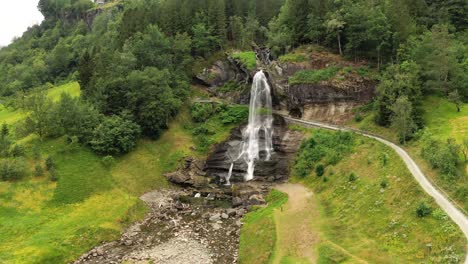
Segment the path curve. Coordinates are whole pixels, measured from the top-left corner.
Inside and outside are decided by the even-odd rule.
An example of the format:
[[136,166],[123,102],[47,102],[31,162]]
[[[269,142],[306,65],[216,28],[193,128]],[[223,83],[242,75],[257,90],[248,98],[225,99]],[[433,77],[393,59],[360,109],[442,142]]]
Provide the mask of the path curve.
[[[363,131],[351,128],[332,125],[314,121],[308,121],[292,118],[288,116],[280,115],[289,123],[309,127],[316,127],[339,131],[348,131],[360,134],[367,137],[375,139],[390,147],[400,156],[415,179],[427,194],[434,198],[436,202],[446,213],[460,228],[468,241],[468,218],[439,191],[435,188],[423,173],[419,167],[406,151],[397,145],[379,136]],[[468,264],[468,244],[467,247],[467,252],[464,263]]]

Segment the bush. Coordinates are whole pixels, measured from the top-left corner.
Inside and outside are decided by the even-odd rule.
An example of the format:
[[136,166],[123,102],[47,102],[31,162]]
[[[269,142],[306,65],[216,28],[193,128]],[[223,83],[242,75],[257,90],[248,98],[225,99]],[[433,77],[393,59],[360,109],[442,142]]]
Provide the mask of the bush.
[[115,160],[112,155],[108,155],[102,158],[102,164],[107,168],[109,168],[115,164]]
[[249,109],[245,106],[230,106],[225,109],[221,114],[221,121],[224,125],[231,124],[236,124],[241,122],[247,120],[249,113]]
[[202,103],[196,103],[194,104],[193,104],[190,110],[191,116],[194,122],[204,122],[210,118],[214,113],[215,109],[212,104]]
[[34,146],[32,149],[32,156],[34,160],[38,160],[41,159],[41,155],[40,150],[38,146]]
[[131,121],[118,116],[105,117],[103,121],[93,132],[94,139],[90,141],[90,143],[92,150],[99,154],[120,154],[128,152],[135,147],[137,138],[140,134],[140,126]]
[[388,181],[385,179],[383,179],[380,183],[380,187],[384,189],[388,187]]
[[361,122],[363,120],[363,116],[359,113],[357,113],[354,117],[355,122]]
[[45,165],[47,170],[50,171],[51,169],[55,168],[55,163],[54,159],[50,156],[48,156],[45,161]]
[[420,202],[416,209],[416,215],[421,218],[427,216],[429,216],[432,212],[432,208],[428,206],[425,202]]
[[35,167],[34,175],[38,177],[43,175],[44,174],[44,170],[42,166],[39,164],[38,163]]
[[24,157],[26,153],[25,147],[21,145],[17,144],[16,144],[11,148],[10,153],[12,157]]
[[55,168],[53,166],[49,171],[50,176],[50,180],[54,182],[58,181],[58,174]]
[[6,159],[0,160],[0,178],[5,181],[10,181],[19,180],[23,178],[27,175],[28,172],[27,165],[26,161],[22,158],[17,158],[15,159]]
[[353,172],[350,173],[348,178],[349,182],[353,182],[357,180],[357,177],[355,173]]
[[438,169],[446,176],[450,179],[454,179],[458,174],[457,166],[459,162],[460,158],[460,148],[453,139],[449,139],[444,143],[440,141],[435,140],[427,135],[423,135],[423,146],[421,150],[421,154],[423,158],[427,160],[432,167]]
[[318,164],[315,169],[316,174],[319,178],[320,177],[324,174],[324,166],[322,164]]

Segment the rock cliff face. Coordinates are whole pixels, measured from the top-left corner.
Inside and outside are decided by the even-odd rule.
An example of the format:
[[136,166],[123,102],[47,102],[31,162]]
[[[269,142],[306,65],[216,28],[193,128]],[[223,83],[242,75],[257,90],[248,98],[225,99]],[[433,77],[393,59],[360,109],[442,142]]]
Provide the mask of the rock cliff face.
[[[259,161],[255,163],[254,181],[266,181],[270,182],[287,179],[289,172],[289,164],[292,159],[294,154],[298,149],[302,137],[302,133],[295,131],[291,131],[287,129],[287,125],[282,117],[275,115],[274,120],[273,144],[274,152],[269,161]],[[245,126],[242,126],[233,130],[230,138],[225,142],[218,145],[206,161],[204,170],[208,176],[219,183],[223,183],[226,176],[227,176],[232,160],[229,154],[241,147],[242,141],[242,132]],[[247,164],[242,160],[238,160],[234,165],[231,178],[231,182],[242,182],[247,170]]]
[[303,54],[305,58],[303,62],[284,62],[274,61],[268,68],[269,78],[281,109],[286,110],[290,115],[305,119],[323,121],[335,123],[342,123],[349,119],[352,115],[352,109],[360,105],[367,103],[373,99],[375,89],[376,81],[352,72],[348,73],[338,73],[336,77],[330,80],[322,81],[315,83],[293,84],[289,85],[289,78],[299,71],[304,70],[320,70],[331,66],[340,67],[357,68],[364,65],[342,60],[339,56],[324,52],[314,52]]

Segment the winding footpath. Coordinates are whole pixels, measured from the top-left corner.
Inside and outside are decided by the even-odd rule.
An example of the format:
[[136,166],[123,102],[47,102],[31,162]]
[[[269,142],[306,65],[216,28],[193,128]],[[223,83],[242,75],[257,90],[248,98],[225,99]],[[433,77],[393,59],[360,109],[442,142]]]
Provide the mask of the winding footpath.
[[[462,231],[467,239],[468,241],[468,218],[454,205],[440,191],[435,188],[423,173],[419,167],[406,151],[397,145],[383,138],[364,131],[346,127],[342,127],[313,121],[306,121],[289,117],[289,116],[282,115],[288,123],[309,127],[316,127],[339,131],[348,131],[360,134],[367,137],[375,139],[392,148],[403,160],[415,179],[427,194],[434,198],[436,202],[446,213],[459,227]],[[468,264],[468,245],[467,248],[467,252],[464,263]]]

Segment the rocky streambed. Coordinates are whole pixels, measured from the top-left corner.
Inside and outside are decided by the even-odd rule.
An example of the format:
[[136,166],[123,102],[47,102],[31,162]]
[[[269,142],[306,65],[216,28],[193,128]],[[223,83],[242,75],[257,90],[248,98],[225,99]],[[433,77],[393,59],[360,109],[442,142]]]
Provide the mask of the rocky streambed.
[[259,205],[265,203],[263,198],[271,186],[261,183],[245,183],[235,187],[239,189],[239,196],[232,197],[219,190],[210,190],[200,191],[192,188],[155,191],[147,193],[140,197],[150,207],[150,211],[143,221],[134,224],[125,231],[120,239],[100,245],[80,257],[74,264],[89,263],[157,263],[177,264],[194,263],[208,263],[218,264],[237,263],[240,231],[242,224],[242,218],[247,212],[251,205]]

